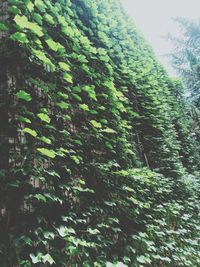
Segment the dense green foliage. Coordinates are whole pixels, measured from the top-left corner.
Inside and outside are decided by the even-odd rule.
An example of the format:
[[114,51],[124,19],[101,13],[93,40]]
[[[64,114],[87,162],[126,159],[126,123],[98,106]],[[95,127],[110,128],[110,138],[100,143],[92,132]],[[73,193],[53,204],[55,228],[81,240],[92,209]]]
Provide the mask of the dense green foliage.
[[157,267],[186,266],[198,267],[200,263],[198,250],[200,234],[199,223],[199,181],[193,176],[198,164],[195,142],[189,131],[190,124],[184,111],[185,106],[182,95],[180,82],[171,80],[157,61],[151,49],[126,15],[118,0],[56,0],[9,0],[8,13],[10,18],[0,23],[0,29],[7,34],[1,40],[1,71],[3,94],[6,100],[0,105],[7,127],[2,128],[1,148],[10,150],[2,156],[2,169],[0,173],[0,201],[2,209],[0,220],[0,261],[2,267],[25,266],[70,266],[74,267],[105,266],[153,266]]

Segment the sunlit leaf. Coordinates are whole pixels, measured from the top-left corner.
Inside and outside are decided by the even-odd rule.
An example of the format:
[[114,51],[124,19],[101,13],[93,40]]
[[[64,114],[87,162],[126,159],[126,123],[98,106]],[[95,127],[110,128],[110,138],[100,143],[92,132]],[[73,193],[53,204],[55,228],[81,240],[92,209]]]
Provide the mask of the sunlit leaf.
[[10,38],[11,40],[20,42],[21,43],[28,43],[29,41],[27,38],[26,34],[18,32],[15,33],[10,36]]
[[17,14],[14,19],[14,20],[19,27],[23,29],[28,29],[30,30],[40,37],[42,37],[44,35],[42,29],[37,23],[33,22],[29,22],[26,16],[21,16]]
[[32,99],[31,95],[23,90],[21,90],[16,94],[17,98],[24,100],[28,102],[32,100]]
[[37,148],[37,152],[38,150],[41,154],[53,159],[53,157],[54,159],[56,155],[55,151],[45,148]]
[[68,73],[64,73],[63,75],[63,79],[69,83],[73,83],[73,79],[72,75],[71,75]]
[[47,144],[52,144],[52,141],[48,138],[43,136],[39,138],[38,139]]
[[43,256],[43,263],[49,263],[51,265],[55,263],[54,259],[52,258],[50,254],[47,254]]
[[64,62],[60,62],[58,63],[60,67],[63,71],[70,71],[70,66]]
[[102,129],[101,132],[108,133],[116,133],[116,131],[110,128],[104,128],[106,129]]
[[38,116],[36,117],[41,118],[39,119],[47,123],[50,123],[51,119],[50,118],[47,114],[42,113],[40,113],[36,115]]
[[26,133],[34,137],[36,137],[38,135],[36,131],[31,129],[27,127],[23,129],[22,132],[25,133]]
[[88,105],[84,104],[79,104],[79,108],[83,110],[84,111],[89,111],[89,109]]
[[62,101],[58,103],[55,104],[62,109],[68,109],[69,108],[69,104],[63,101]]
[[101,128],[102,127],[101,123],[98,122],[94,120],[91,120],[90,123],[91,123],[93,127],[97,128]]

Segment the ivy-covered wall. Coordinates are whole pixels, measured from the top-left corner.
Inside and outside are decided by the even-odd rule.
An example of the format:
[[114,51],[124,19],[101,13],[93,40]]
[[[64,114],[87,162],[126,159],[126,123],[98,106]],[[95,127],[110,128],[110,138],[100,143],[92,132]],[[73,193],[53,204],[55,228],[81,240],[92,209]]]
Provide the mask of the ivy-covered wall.
[[[189,135],[189,123],[183,109],[181,100],[177,96],[177,83],[170,79],[155,58],[152,50],[124,12],[119,0],[56,0],[5,0],[0,28],[2,33],[0,38],[1,82],[1,144],[0,201],[1,205],[0,230],[0,259],[3,267],[26,266],[116,266],[185,266],[199,266],[199,255],[195,248],[198,237],[196,226],[198,219],[198,203],[196,190],[199,185],[192,175],[186,178],[186,171],[194,171],[197,163],[194,147]],[[188,245],[190,237],[194,240],[193,244]],[[182,265],[186,261],[190,265]],[[189,181],[189,188],[185,180]]]

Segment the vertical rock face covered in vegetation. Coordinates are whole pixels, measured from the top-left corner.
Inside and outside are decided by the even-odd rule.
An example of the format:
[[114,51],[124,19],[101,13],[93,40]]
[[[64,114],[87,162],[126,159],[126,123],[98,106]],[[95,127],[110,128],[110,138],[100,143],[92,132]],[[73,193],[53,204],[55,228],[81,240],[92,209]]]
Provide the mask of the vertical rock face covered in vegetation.
[[200,236],[199,218],[198,181],[193,175],[198,168],[198,157],[195,147],[195,142],[190,135],[190,123],[184,111],[184,103],[182,99],[182,86],[180,82],[171,80],[156,60],[152,51],[142,36],[125,14],[118,0],[44,0],[10,0],[2,3],[0,28],[1,92],[1,128],[0,143],[1,147],[0,198],[0,261],[2,267],[27,266],[132,266],[199,266],[200,262],[199,258],[198,243]]

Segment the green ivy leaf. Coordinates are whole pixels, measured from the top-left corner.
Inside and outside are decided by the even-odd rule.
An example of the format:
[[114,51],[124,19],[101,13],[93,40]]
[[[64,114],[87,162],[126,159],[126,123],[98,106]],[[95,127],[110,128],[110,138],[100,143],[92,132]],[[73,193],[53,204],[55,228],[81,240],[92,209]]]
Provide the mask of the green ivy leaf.
[[22,235],[21,240],[23,240],[24,243],[30,246],[34,243],[33,242],[28,236],[23,236]]
[[29,11],[30,12],[32,12],[34,10],[34,6],[32,2],[29,0],[25,0],[25,4],[27,8]]
[[86,230],[92,235],[96,235],[100,233],[101,232],[97,229],[93,229],[89,228]]
[[20,90],[16,95],[18,99],[21,99],[28,102],[32,100],[32,99],[31,95],[23,90]]
[[30,254],[30,258],[31,258],[33,264],[38,264],[36,263],[42,262],[42,253],[38,253],[36,257],[34,254]]
[[89,109],[88,105],[84,104],[79,104],[79,108],[83,110],[84,111],[89,111]]
[[36,194],[34,195],[30,195],[34,198],[35,198],[40,201],[45,202],[47,201],[46,197],[41,194]]
[[123,190],[133,193],[131,192],[135,192],[135,190],[127,186],[124,186],[123,189]]
[[42,31],[42,29],[37,23],[33,22],[29,22],[26,16],[21,16],[17,14],[14,19],[14,20],[19,27],[23,29],[28,29],[30,30],[40,37],[42,37],[44,35]]
[[54,25],[55,25],[55,22],[52,16],[48,14],[46,14],[45,13],[44,18],[49,24]]
[[33,32],[40,37],[42,37],[44,35],[42,31],[42,28],[36,23],[29,23],[29,26],[27,28],[31,30]]
[[15,6],[10,6],[8,9],[9,13],[14,14],[15,15],[20,13],[19,9]]
[[72,75],[71,75],[68,73],[64,73],[63,75],[63,79],[69,83],[73,83],[73,79]]
[[62,109],[68,109],[69,108],[69,104],[68,104],[63,101],[62,101],[58,103],[55,104]]
[[45,6],[44,1],[40,0],[35,0],[35,5],[41,12],[45,12],[46,8],[46,4]]
[[58,92],[57,95],[62,98],[66,100],[69,98],[67,94],[60,92]]
[[34,137],[36,137],[38,135],[36,131],[31,129],[27,127],[23,129],[22,132],[25,133],[29,134]]
[[145,264],[149,263],[150,265],[151,261],[149,257],[150,256],[144,256],[142,255],[137,257],[137,261],[140,263]]
[[57,230],[59,234],[61,237],[65,237],[70,234],[76,234],[75,230],[72,228],[68,228],[64,226],[60,226],[60,228],[57,228]]
[[38,13],[33,13],[33,17],[34,21],[38,23],[40,25],[44,24],[43,23],[43,19],[42,16]]
[[108,133],[116,133],[116,131],[110,128],[104,128],[106,129],[102,129],[101,132]]
[[50,118],[47,114],[42,113],[40,113],[36,115],[38,116],[36,117],[41,118],[39,119],[47,123],[50,123],[51,119]]
[[47,144],[52,144],[52,141],[48,138],[43,136],[37,139],[39,139],[39,140]]
[[82,98],[77,94],[73,93],[72,95],[77,101],[81,102],[82,100]]
[[58,63],[60,68],[64,71],[70,71],[70,66],[64,62],[60,62]]
[[25,44],[29,42],[29,40],[27,38],[26,34],[18,32],[15,33],[10,36],[10,38],[11,40],[20,42],[21,43],[25,43]]
[[93,127],[97,128],[101,128],[102,127],[101,123],[99,123],[96,121],[95,120],[91,120],[90,122],[93,126]]
[[31,258],[33,264],[42,263],[49,263],[51,266],[54,262],[55,264],[55,262],[51,256],[50,254],[43,255],[42,253],[39,253],[35,256],[34,254],[30,254],[30,258]]
[[110,262],[106,262],[106,267],[127,267],[129,266],[121,262],[114,263],[114,264]]
[[74,155],[70,156],[70,157],[76,164],[80,164],[80,161],[78,157]]
[[66,227],[62,226],[56,230],[58,231],[58,232],[61,237],[63,237],[67,236],[68,232],[66,231]]
[[45,232],[44,236],[46,239],[53,240],[55,238],[55,234],[51,232]]
[[25,123],[29,123],[30,125],[31,121],[31,120],[25,117],[21,116],[20,116],[16,119],[19,121]]
[[96,88],[92,85],[87,85],[82,88],[83,90],[83,91],[87,92],[90,98],[96,101],[97,101],[95,89]]
[[6,23],[0,22],[0,31],[7,31],[8,29],[8,27],[4,24]]
[[54,159],[56,155],[55,151],[45,148],[37,148],[37,152],[38,150],[41,154],[53,159],[53,157]]
[[51,67],[52,71],[55,71],[55,66],[51,61],[45,54],[45,53],[40,50],[32,49],[33,55],[34,55],[45,64],[49,65]]
[[111,143],[107,141],[106,140],[105,145],[108,149],[113,150],[113,147]]
[[65,49],[60,43],[56,42],[55,41],[51,39],[47,39],[46,42],[50,49],[51,49],[56,52],[60,49],[64,49],[65,51]]
[[43,263],[49,263],[51,266],[54,262],[55,264],[55,262],[51,256],[50,254],[47,254],[43,256]]

